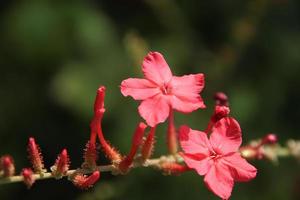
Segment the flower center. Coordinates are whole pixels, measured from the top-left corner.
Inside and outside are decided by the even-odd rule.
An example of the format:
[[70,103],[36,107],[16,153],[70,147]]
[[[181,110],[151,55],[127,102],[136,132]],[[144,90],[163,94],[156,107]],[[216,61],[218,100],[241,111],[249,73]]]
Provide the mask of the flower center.
[[223,156],[219,154],[214,151],[211,151],[210,153],[210,157],[209,155],[210,159],[216,160],[222,157]]
[[170,95],[171,93],[171,88],[168,84],[164,84],[164,85],[160,87],[160,89],[164,95]]

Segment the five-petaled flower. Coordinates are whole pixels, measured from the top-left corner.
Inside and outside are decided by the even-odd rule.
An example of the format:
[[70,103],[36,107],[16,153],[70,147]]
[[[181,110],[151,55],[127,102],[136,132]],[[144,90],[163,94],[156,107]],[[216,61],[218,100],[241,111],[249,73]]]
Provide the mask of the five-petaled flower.
[[124,96],[130,96],[137,100],[143,100],[138,109],[140,114],[146,121],[149,126],[153,127],[156,125],[165,121],[169,115],[170,109],[174,109],[180,112],[189,113],[200,108],[205,108],[204,102],[199,94],[204,89],[204,76],[202,73],[186,75],[181,77],[173,76],[171,71],[163,56],[157,52],[150,52],[144,59],[142,66],[143,73],[146,79],[134,78],[125,79],[121,84],[121,91]]
[[242,158],[238,152],[238,150],[242,142],[241,131],[240,127],[237,121],[229,117],[227,117],[220,120],[214,125],[209,140],[206,133],[199,131],[190,129],[188,126],[181,126],[179,132],[179,138],[181,146],[184,152],[183,155],[184,160],[189,167],[195,169],[199,175],[205,175],[204,182],[211,191],[223,199],[228,199],[230,196],[234,185],[234,181],[242,182],[251,180],[255,177],[257,172],[256,168],[249,164],[246,160]]

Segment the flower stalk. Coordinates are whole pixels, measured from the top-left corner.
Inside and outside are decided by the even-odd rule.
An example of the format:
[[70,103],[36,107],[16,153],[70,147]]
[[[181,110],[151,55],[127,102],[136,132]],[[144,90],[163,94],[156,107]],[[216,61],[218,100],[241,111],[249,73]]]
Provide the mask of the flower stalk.
[[142,155],[142,159],[144,162],[151,157],[154,151],[155,138],[156,126],[155,127],[151,127],[150,131],[142,147],[141,153]]
[[97,145],[95,144],[96,140],[96,133],[98,137],[103,151],[108,158],[109,158],[112,163],[119,163],[121,160],[121,156],[117,150],[112,146],[108,143],[104,137],[102,129],[102,120],[105,110],[104,106],[105,90],[106,90],[104,86],[101,86],[97,91],[97,93],[94,106],[94,117],[90,125],[91,126],[91,130],[90,143],[93,145]]
[[140,123],[137,127],[132,140],[132,145],[129,154],[125,157],[123,158],[118,167],[119,167],[119,169],[123,174],[127,173],[133,162],[135,156],[137,152],[139,147],[141,146],[145,129],[146,129],[147,125],[143,123]]
[[175,155],[177,153],[178,149],[178,145],[176,129],[174,122],[174,111],[170,108],[169,120],[168,121],[167,138],[167,142],[168,152],[171,154]]

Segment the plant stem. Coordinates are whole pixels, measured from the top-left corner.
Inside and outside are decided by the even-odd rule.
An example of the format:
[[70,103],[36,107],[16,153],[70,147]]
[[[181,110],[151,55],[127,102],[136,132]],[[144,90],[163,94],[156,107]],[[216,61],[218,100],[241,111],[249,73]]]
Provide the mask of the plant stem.
[[[287,142],[287,146],[282,146],[278,144],[276,145],[265,145],[264,148],[266,155],[272,155],[268,157],[282,158],[283,157],[293,157],[300,160],[300,141],[296,140],[290,140]],[[172,155],[162,156],[158,158],[152,159],[148,159],[144,161],[141,155],[138,155],[134,160],[133,164],[130,168],[146,167],[150,167],[160,169],[161,165],[162,164],[167,162],[172,163],[183,163],[184,161],[179,152],[178,154]],[[78,170],[84,174],[88,174],[93,173],[93,171],[97,170],[101,172],[110,172],[116,175],[121,174],[118,168],[114,165],[103,165],[101,166],[97,166],[95,170],[81,169],[77,169],[68,170],[64,176],[69,176]],[[0,185],[18,182],[23,182],[23,176],[12,176],[10,177],[6,177],[0,178]],[[46,179],[55,178],[51,172],[46,172],[41,175],[39,174],[33,174],[35,180],[41,180]],[[243,155],[243,151],[248,149],[244,146],[240,148],[241,155]],[[245,159],[252,159],[254,158],[244,156]],[[156,128],[153,128],[153,133]],[[1,170],[0,173],[1,175]]]
[[177,137],[176,130],[174,123],[174,113],[171,107],[170,110],[170,111],[168,123],[167,137],[167,141],[168,151],[169,153],[175,155],[177,153],[178,147]]
[[[154,159],[149,159],[145,161],[147,162],[140,162],[141,158],[137,157],[134,162],[132,168],[143,167],[155,167],[153,168],[159,167],[160,163],[165,162],[176,162],[175,157],[173,156],[162,156],[162,157]],[[18,182],[22,182],[23,181],[23,177],[19,175],[18,176],[14,176],[2,178],[0,178],[0,185]],[[101,166],[97,166],[96,171],[97,170],[101,172],[111,172],[114,174],[118,174],[118,169],[114,166],[116,165],[103,165]],[[50,171],[45,173],[42,174],[44,175],[36,174],[33,175],[35,180],[41,180],[46,179],[55,178]],[[80,169],[80,171],[84,174],[89,174],[96,170]],[[66,174],[63,176],[69,176],[76,172],[76,169],[71,169],[73,170],[68,170]]]

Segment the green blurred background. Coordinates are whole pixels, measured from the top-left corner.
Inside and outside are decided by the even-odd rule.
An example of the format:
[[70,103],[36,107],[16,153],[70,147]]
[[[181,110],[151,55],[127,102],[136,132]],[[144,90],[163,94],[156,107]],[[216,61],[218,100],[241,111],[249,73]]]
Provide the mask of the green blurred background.
[[[281,143],[290,138],[299,139],[298,123],[300,112],[299,100],[300,72],[300,1],[294,0],[213,0],[209,1],[189,0],[98,0],[62,0],[58,1],[42,0],[10,1],[0,2],[0,45],[0,155],[9,153],[14,157],[18,172],[22,167],[29,166],[26,153],[26,144],[29,136],[34,136],[41,147],[47,167],[51,166],[60,150],[66,146],[70,154],[73,168],[79,166],[82,161],[82,150],[89,136],[89,122],[92,116],[93,101],[97,87],[104,84],[107,88],[106,101],[106,110],[103,126],[106,137],[124,153],[128,152],[132,134],[136,125],[141,119],[137,113],[138,102],[122,97],[119,90],[119,84],[124,78],[142,76],[140,66],[143,58],[149,50],[162,52],[176,75],[204,72],[206,76],[206,87],[202,95],[208,108],[188,115],[176,114],[176,124],[188,124],[195,129],[203,129],[208,121],[213,109],[212,95],[219,90],[229,94],[232,114],[240,122],[244,136],[244,142],[260,137],[269,132],[278,133]],[[80,191],[67,181],[46,180],[37,182],[30,191],[22,184],[0,185],[0,199],[63,199],[90,200],[122,199],[126,200],[145,199],[218,199],[205,188],[202,178],[191,172],[178,176],[162,176],[160,172],[146,168],[134,170],[125,176],[115,177],[103,172],[100,182],[90,191]],[[294,159],[281,159],[278,166],[266,161],[257,161],[253,164],[259,169],[258,177],[250,183],[235,184],[232,199],[273,199],[300,199],[300,166]],[[158,130],[156,156],[166,152],[165,141],[166,125],[161,125]],[[100,163],[104,165],[108,161],[101,155]]]

